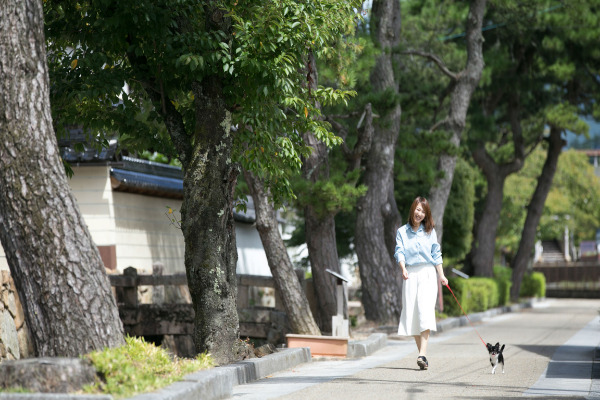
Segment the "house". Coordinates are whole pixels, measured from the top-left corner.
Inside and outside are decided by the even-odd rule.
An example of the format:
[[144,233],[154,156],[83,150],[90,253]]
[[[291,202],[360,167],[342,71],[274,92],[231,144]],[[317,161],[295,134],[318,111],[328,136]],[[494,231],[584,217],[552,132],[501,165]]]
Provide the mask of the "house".
[[[99,151],[85,147],[84,151],[76,151],[69,143],[61,145],[61,155],[71,164],[74,174],[69,183],[95,243],[107,269],[120,273],[129,266],[134,266],[141,273],[152,273],[152,263],[159,261],[164,264],[164,274],[184,273],[184,239],[178,221],[183,195],[182,170],[177,167],[129,157],[115,157],[116,141],[110,141],[110,146]],[[261,240],[253,224],[255,217],[253,203],[249,198],[246,212],[234,212],[238,257],[237,274],[271,275]],[[8,266],[5,254],[0,245],[0,270],[7,270]]]

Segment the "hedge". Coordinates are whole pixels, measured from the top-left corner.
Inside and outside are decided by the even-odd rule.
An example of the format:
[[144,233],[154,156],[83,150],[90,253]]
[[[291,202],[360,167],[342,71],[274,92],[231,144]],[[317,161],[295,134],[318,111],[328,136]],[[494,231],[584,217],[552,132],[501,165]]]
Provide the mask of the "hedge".
[[[489,278],[473,277],[469,279],[465,279],[458,277],[449,277],[449,286],[452,290],[466,313],[478,312],[499,306],[500,295],[499,284],[493,279]],[[443,297],[444,305],[444,313],[450,316],[454,316],[463,315],[459,306],[448,289],[444,289]]]
[[546,291],[546,285],[545,276],[540,272],[535,272],[524,276],[521,286],[520,291],[520,297],[545,297]]
[[[452,277],[448,278],[450,287],[466,313],[470,313],[484,311],[491,308],[507,305],[510,300],[510,291],[512,284],[512,271],[509,267],[494,266],[494,278],[473,277],[466,279],[459,277]],[[546,289],[544,274],[537,272],[531,274],[525,275],[522,282],[520,293],[520,297],[544,297]],[[447,288],[443,288],[444,315],[453,316],[458,316],[462,315],[461,309],[454,298],[451,293]]]

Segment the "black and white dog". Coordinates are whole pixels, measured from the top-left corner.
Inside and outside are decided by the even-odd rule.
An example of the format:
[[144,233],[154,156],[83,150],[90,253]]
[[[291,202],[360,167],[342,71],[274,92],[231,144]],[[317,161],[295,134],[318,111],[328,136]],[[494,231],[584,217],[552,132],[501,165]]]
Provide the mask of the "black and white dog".
[[500,344],[497,342],[494,346],[489,343],[486,344],[490,357],[490,362],[492,366],[492,374],[494,374],[498,364],[502,364],[502,373],[504,373],[504,358],[502,353],[505,347],[504,343],[500,348]]

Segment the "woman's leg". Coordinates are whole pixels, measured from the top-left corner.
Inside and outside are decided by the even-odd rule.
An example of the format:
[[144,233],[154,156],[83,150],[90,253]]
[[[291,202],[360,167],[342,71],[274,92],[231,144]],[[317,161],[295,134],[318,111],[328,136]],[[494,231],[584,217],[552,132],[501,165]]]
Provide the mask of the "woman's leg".
[[426,330],[422,332],[420,336],[415,336],[415,341],[417,342],[417,346],[419,351],[419,356],[426,356],[428,340],[430,335],[430,330]]
[[417,335],[413,336],[419,352],[419,356],[420,355],[421,349],[421,337],[420,335]]

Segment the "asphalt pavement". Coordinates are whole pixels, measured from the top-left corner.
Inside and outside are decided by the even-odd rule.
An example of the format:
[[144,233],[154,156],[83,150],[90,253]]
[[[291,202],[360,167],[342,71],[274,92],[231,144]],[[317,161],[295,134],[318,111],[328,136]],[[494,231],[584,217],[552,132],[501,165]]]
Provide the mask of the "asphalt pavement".
[[[387,345],[369,356],[357,359],[312,361],[271,375],[251,383],[235,386],[230,398],[235,400],[268,399],[320,400],[325,399],[500,399],[517,397],[551,399],[600,399],[600,318],[600,300],[548,299],[516,312],[473,318],[476,331],[469,325],[441,332],[431,338],[428,351],[429,369],[421,372],[416,364],[417,350],[413,340],[388,340]],[[504,375],[499,367],[493,376],[487,351],[478,334],[486,341],[507,344],[504,353],[506,367]]]
[[[348,358],[312,358],[308,348],[284,349],[273,354],[187,375],[184,379],[156,392],[141,394],[127,400],[209,400],[292,399],[296,400],[329,399],[500,399],[517,397],[547,399],[600,399],[600,300],[568,299],[543,299],[469,315],[472,327],[466,317],[449,318],[438,323],[438,331],[431,337],[428,350],[429,370],[421,371],[416,364],[417,351],[413,340],[379,332],[364,338],[349,341]],[[25,393],[0,393],[0,400],[111,400],[111,395],[89,395]],[[487,351],[482,340],[506,344],[504,352],[506,366],[504,375],[499,367],[493,376]]]

